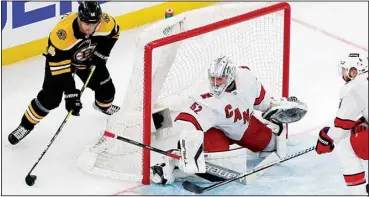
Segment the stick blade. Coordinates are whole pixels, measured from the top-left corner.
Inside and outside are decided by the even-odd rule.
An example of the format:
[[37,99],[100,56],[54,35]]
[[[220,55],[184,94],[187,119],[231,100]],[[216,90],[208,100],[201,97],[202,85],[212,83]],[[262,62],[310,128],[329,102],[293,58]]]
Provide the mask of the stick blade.
[[198,194],[200,194],[204,192],[204,188],[194,184],[192,182],[186,181],[182,183],[182,185],[185,190]]

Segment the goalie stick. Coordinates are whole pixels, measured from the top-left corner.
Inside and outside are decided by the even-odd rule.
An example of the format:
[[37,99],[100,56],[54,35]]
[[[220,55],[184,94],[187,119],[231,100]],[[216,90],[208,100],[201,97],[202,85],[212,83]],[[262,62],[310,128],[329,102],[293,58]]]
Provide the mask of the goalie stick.
[[[25,178],[25,181],[28,186],[33,186],[37,178],[37,176],[35,175],[31,175],[32,172],[38,164],[54,141],[61,131],[64,126],[71,116],[73,110],[70,110],[60,126],[57,131],[54,135],[50,141],[47,145],[45,150],[43,151],[41,155],[31,169]],[[82,95],[90,80],[95,70],[96,66],[94,65],[92,65],[90,69],[91,69],[88,77],[82,88],[81,87],[80,95]]]
[[296,153],[292,154],[280,159],[280,160],[273,162],[264,166],[261,166],[238,176],[227,180],[222,182],[217,183],[209,186],[203,187],[197,185],[191,182],[187,181],[183,182],[182,186],[185,190],[198,194],[200,194],[206,191],[208,191],[226,184],[237,180],[242,178],[260,171],[270,167],[278,163],[281,163],[305,154],[315,149],[315,146],[311,146],[313,147],[308,148]]
[[146,145],[143,144],[133,140],[120,136],[117,135],[108,131],[105,131],[104,134],[105,137],[108,137],[117,139],[131,144],[134,145],[138,146],[142,148],[148,149],[155,152],[171,157],[175,159],[180,159],[180,156],[154,147]]
[[[121,136],[115,134],[105,130],[104,135],[105,137],[109,137],[112,138],[129,143],[130,144],[138,146],[142,148],[148,149],[152,151],[175,159],[179,159],[182,157],[181,156],[150,146],[141,143]],[[216,173],[208,171],[205,173],[196,173],[197,176],[202,178],[211,182],[219,181],[223,181],[227,180],[227,177],[225,177],[220,173]],[[218,171],[225,173],[225,172],[229,174],[239,174],[239,173],[223,167],[207,162],[205,162],[208,168],[213,169],[219,169]],[[245,184],[242,180],[237,183],[244,184]]]

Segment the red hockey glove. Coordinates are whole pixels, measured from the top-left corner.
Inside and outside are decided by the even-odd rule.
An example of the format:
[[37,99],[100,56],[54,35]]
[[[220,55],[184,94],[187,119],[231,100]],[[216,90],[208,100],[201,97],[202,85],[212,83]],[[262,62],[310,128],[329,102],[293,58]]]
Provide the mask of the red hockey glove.
[[352,133],[355,134],[362,132],[366,130],[368,130],[369,125],[368,124],[368,123],[364,117],[362,117],[356,121],[355,124],[355,125],[351,130]]
[[363,123],[369,124],[368,123],[364,117],[363,115],[362,117],[361,117],[357,120],[355,122],[355,126],[359,125]]
[[318,154],[322,154],[329,153],[333,151],[334,147],[333,141],[327,134],[330,128],[331,127],[325,127],[320,131],[318,141],[317,139],[317,144],[315,149],[317,153]]

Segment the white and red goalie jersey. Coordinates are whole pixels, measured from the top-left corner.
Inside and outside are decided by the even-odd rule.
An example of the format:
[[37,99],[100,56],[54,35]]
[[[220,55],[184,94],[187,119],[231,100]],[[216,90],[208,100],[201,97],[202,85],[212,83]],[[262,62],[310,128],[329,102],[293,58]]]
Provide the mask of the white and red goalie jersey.
[[[199,95],[196,94],[189,96],[187,107],[183,108],[180,113],[176,116],[173,126],[176,129],[181,129],[181,131],[178,143],[178,148],[181,154],[181,158],[178,165],[180,170],[186,173],[204,173],[206,169],[205,165],[204,152],[210,153],[215,152],[227,152],[232,144],[236,144],[254,152],[267,151],[269,152],[277,150],[277,137],[282,129],[279,125],[270,126],[275,123],[265,119],[265,123],[258,119],[254,115],[254,109],[264,113],[263,115],[270,117],[277,114],[276,119],[291,121],[298,121],[306,112],[305,106],[298,101],[276,101],[270,97],[268,93],[247,66],[233,67],[229,60],[222,56],[218,60],[213,68],[215,72],[220,70],[224,71],[217,77],[223,77],[223,74],[231,70],[233,71],[226,77],[235,77],[227,82],[225,91],[220,94],[207,93]],[[152,167],[152,180],[156,183],[171,184],[174,180],[172,174],[175,164],[171,161],[166,161],[166,165],[156,165]],[[212,78],[209,77],[210,91],[214,90],[212,84]],[[296,113],[288,113],[293,111],[294,109]]]
[[266,111],[271,106],[270,97],[263,86],[253,74],[247,66],[241,66],[237,68],[233,91],[225,91],[220,98],[213,97],[210,93],[207,93],[196,96],[189,96],[192,104],[186,108],[176,117],[175,121],[184,121],[192,123],[196,129],[205,132],[212,128],[217,128],[223,131],[225,135],[231,139],[238,141],[240,140],[249,126],[250,121],[255,110],[258,110],[262,112]]
[[340,95],[340,101],[339,108],[337,112],[336,117],[334,121],[334,127],[331,128],[328,135],[333,139],[336,144],[342,139],[350,134],[351,129],[355,127],[358,121],[363,121],[358,119],[362,117],[368,122],[368,73],[363,73],[355,78],[355,79],[347,83],[341,88]]

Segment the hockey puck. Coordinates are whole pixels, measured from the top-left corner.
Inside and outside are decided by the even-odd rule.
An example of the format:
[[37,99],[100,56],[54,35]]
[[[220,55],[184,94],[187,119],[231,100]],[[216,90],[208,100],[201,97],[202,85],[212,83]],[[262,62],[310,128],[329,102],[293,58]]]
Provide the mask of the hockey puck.
[[33,175],[27,175],[25,179],[26,184],[29,186],[33,186],[37,178],[37,176]]

